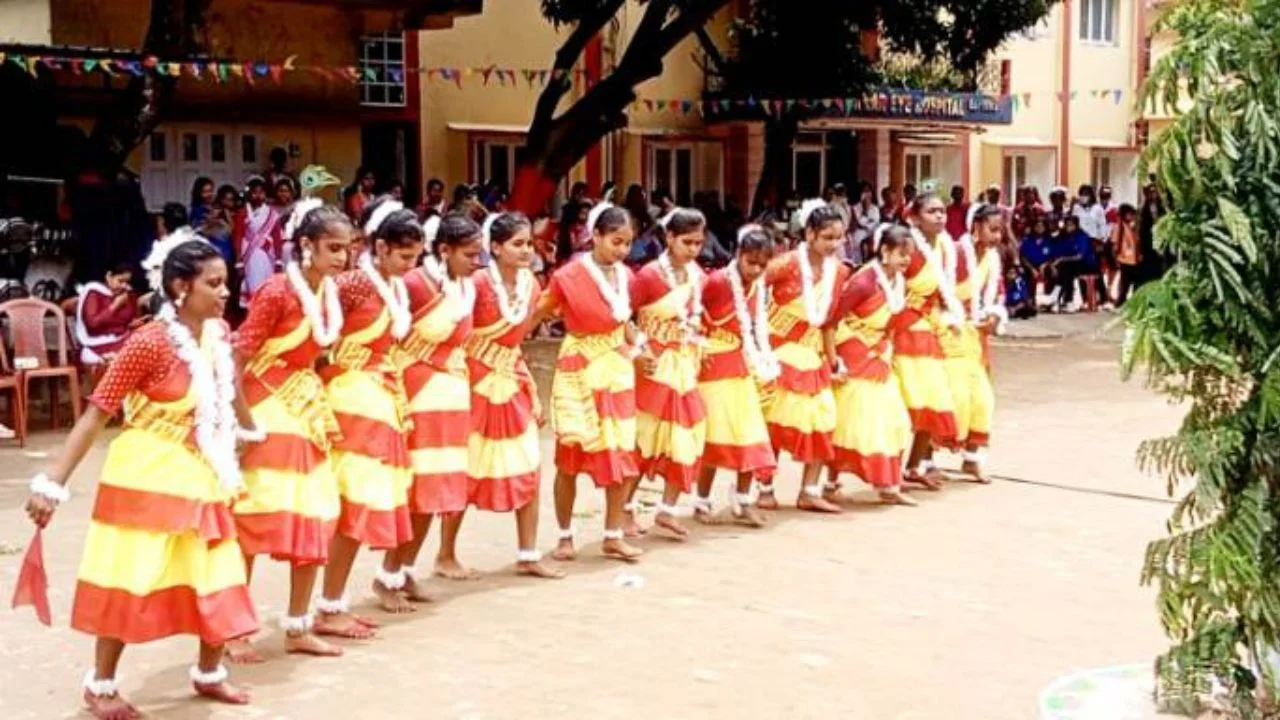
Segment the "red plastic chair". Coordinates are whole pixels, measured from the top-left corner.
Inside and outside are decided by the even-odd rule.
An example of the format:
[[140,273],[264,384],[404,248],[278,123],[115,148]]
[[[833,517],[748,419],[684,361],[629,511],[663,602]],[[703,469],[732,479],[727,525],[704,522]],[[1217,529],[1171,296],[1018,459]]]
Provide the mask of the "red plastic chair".
[[0,394],[7,393],[12,393],[9,399],[11,427],[14,431],[20,447],[24,447],[26,438],[26,401],[19,375],[11,367],[3,342],[0,342]]
[[[0,319],[7,318],[13,351],[13,358],[23,399],[30,399],[30,382],[34,379],[50,379],[51,422],[54,428],[59,427],[59,399],[57,387],[59,379],[65,379],[69,386],[74,416],[73,421],[81,415],[83,404],[80,390],[79,369],[69,359],[65,314],[58,305],[35,298],[22,298],[0,304]],[[54,317],[57,341],[57,348],[52,361],[46,338],[45,318],[50,315]],[[18,432],[25,437],[27,413],[23,413],[23,427]]]

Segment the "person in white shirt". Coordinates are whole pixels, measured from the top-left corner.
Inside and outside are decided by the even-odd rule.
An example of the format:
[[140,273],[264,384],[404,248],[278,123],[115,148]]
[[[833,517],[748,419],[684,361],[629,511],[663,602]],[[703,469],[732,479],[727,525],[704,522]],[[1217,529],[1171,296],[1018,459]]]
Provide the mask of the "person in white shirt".
[[876,229],[881,223],[880,209],[876,205],[872,187],[865,183],[861,186],[859,201],[853,208],[853,220],[851,224],[851,239],[849,251],[850,259],[860,264],[862,260],[870,256],[870,241]]
[[[1098,202],[1094,187],[1088,183],[1079,187],[1077,203],[1071,213],[1078,219],[1080,229],[1092,240],[1095,251],[1101,259],[1107,257],[1106,246],[1109,241],[1108,224],[1106,217],[1106,212],[1102,205]],[[1102,303],[1104,309],[1109,309],[1112,305],[1110,297],[1104,292]],[[1105,282],[1103,288],[1108,287]]]

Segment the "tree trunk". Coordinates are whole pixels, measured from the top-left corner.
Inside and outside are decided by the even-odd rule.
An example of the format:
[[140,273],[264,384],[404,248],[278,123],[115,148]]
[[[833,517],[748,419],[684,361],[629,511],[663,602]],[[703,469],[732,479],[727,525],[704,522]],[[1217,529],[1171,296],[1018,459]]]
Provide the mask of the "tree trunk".
[[799,118],[794,115],[788,115],[779,119],[769,119],[765,125],[765,156],[752,204],[752,215],[757,216],[767,209],[778,210],[791,189],[792,169],[792,147],[799,131]]

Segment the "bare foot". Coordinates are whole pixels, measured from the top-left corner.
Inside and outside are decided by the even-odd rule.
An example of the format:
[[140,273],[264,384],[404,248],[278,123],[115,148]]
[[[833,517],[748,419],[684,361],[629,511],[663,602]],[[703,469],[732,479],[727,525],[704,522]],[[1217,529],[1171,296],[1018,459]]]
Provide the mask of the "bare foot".
[[977,484],[991,484],[991,479],[986,474],[980,465],[974,462],[966,462],[962,464],[961,473],[970,476]]
[[313,632],[317,635],[359,640],[370,639],[376,636],[376,629],[367,625],[350,613],[334,614],[319,613],[316,618]]
[[423,585],[414,576],[407,574],[404,588],[402,590],[403,597],[410,603],[421,604],[434,602],[435,598],[424,589]]
[[635,539],[642,537],[649,531],[639,524],[636,512],[626,512],[624,515],[623,528],[625,538]]
[[910,473],[904,476],[904,482],[922,486],[933,493],[941,490],[941,484],[929,475],[919,475],[914,473]]
[[689,535],[689,531],[678,521],[674,515],[664,512],[659,512],[655,517],[655,526],[664,529],[673,535],[674,539],[681,540],[687,539]]
[[547,567],[540,562],[518,562],[516,565],[516,573],[519,575],[545,579],[562,579],[567,576],[564,571],[557,569]]
[[577,559],[577,552],[571,539],[563,539],[558,542],[556,549],[551,554],[552,559],[561,562],[570,562]]
[[933,467],[925,473],[925,478],[931,481],[939,487],[947,480],[946,474],[940,469],[936,467]]
[[832,505],[841,506],[845,498],[841,492],[842,486],[838,485],[825,487],[823,491],[823,499]]
[[339,657],[344,653],[342,648],[326,642],[310,631],[299,635],[286,634],[285,641],[286,653],[307,655],[321,657]]
[[220,683],[208,685],[193,682],[193,687],[199,696],[224,704],[235,705],[248,705],[251,699],[247,692],[225,681]]
[[804,494],[797,499],[796,508],[801,511],[828,514],[838,514],[842,512],[842,508],[822,497],[814,497]]
[[403,614],[416,612],[416,608],[402,595],[400,591],[388,588],[376,579],[372,585],[373,591],[378,600],[379,607],[384,611],[391,614]]
[[243,638],[227,642],[224,648],[225,657],[234,664],[247,665],[260,664],[264,662],[264,658],[256,651],[249,639]]
[[471,568],[465,567],[454,558],[449,558],[445,559],[437,558],[434,571],[435,575],[446,579],[458,581],[468,581],[477,580],[481,577],[481,573]]
[[718,514],[702,510],[696,510],[694,516],[695,522],[707,526],[718,526],[726,524],[726,519],[722,514]]
[[141,717],[139,711],[125,700],[118,694],[107,696],[94,695],[86,690],[84,694],[84,700],[91,715],[98,720],[135,720]]
[[763,489],[762,487],[756,505],[759,509],[769,511],[774,511],[778,510],[780,506],[772,489]]
[[879,493],[879,498],[882,504],[891,505],[913,506],[918,506],[918,502],[910,498],[900,491],[883,491]]
[[637,562],[644,553],[642,549],[638,548],[627,543],[621,539],[605,539],[602,544],[602,554],[607,558],[614,559],[630,563]]
[[767,523],[767,519],[755,506],[745,505],[740,507],[739,511],[735,516],[735,522],[740,525],[753,528],[763,528]]

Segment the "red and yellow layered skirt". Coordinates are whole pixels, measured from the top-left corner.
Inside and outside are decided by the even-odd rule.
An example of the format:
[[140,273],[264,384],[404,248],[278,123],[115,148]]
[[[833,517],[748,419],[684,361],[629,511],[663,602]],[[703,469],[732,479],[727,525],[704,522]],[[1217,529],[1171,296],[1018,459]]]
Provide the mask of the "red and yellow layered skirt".
[[636,404],[634,363],[629,357],[631,347],[626,343],[623,326],[609,333],[566,336],[561,345],[552,386],[552,418],[556,434],[556,464],[560,472],[575,475],[583,473],[589,474],[597,486],[605,487],[636,478],[639,474],[636,455]]
[[469,481],[468,494],[471,504],[488,511],[505,512],[520,509],[537,497],[541,472],[541,457],[538,422],[539,411],[536,387],[526,369],[520,349],[477,337],[468,346],[468,360],[472,382],[468,467]]
[[116,639],[133,644],[181,634],[194,635],[214,646],[255,632],[259,624],[247,589],[245,569],[229,501],[211,468],[186,442],[189,425],[161,423],[161,432],[129,427],[110,444],[78,573],[71,627],[96,636]]
[[411,428],[407,437],[413,478],[409,501],[412,514],[441,514],[463,511],[468,503],[468,479],[471,391],[462,347],[428,344],[414,331],[405,342],[405,353],[409,358],[403,372]]
[[698,384],[706,410],[706,442],[703,460],[705,465],[741,473],[749,473],[760,479],[771,478],[776,470],[776,460],[765,420],[764,402],[757,382],[750,372],[737,337],[723,330],[715,329],[708,336],[705,361],[702,366]]
[[896,331],[893,341],[894,347],[893,368],[915,432],[926,433],[939,445],[953,445],[957,433],[955,407],[940,336],[954,332],[945,327],[936,309],[927,309],[924,315],[918,317],[905,329]]
[[340,434],[319,376],[309,368],[292,368],[282,361],[269,358],[246,367],[244,390],[257,429],[266,433],[264,442],[249,444],[240,459],[247,493],[233,506],[241,545],[246,555],[266,555],[298,565],[326,563],[329,545],[342,509],[337,482],[329,458],[330,442]]
[[833,456],[832,434],[837,424],[836,407],[831,385],[831,374],[823,352],[821,331],[796,318],[795,313],[784,308],[771,311],[770,322],[775,352],[783,370],[776,383],[776,393],[767,410],[766,419],[773,448],[778,453],[786,452],[801,463],[827,463]]
[[942,344],[945,357],[944,365],[955,407],[956,433],[951,445],[958,449],[967,446],[986,447],[989,443],[995,404],[994,391],[986,365],[986,357],[983,337],[976,327],[966,323],[959,333],[951,333],[943,338]]
[[879,489],[887,489],[900,485],[903,474],[903,456],[909,447],[912,439],[911,419],[891,367],[886,343],[872,350],[856,339],[851,339],[838,346],[837,350],[850,372],[847,378],[835,386],[835,397],[840,420],[833,437],[835,448],[833,465],[840,471],[854,473],[865,482]]
[[706,410],[698,384],[700,353],[696,346],[681,342],[681,332],[676,321],[663,321],[642,327],[657,357],[656,367],[651,375],[638,374],[636,382],[637,410],[637,447],[642,475],[662,478],[687,493],[692,491],[696,482],[706,442]]

